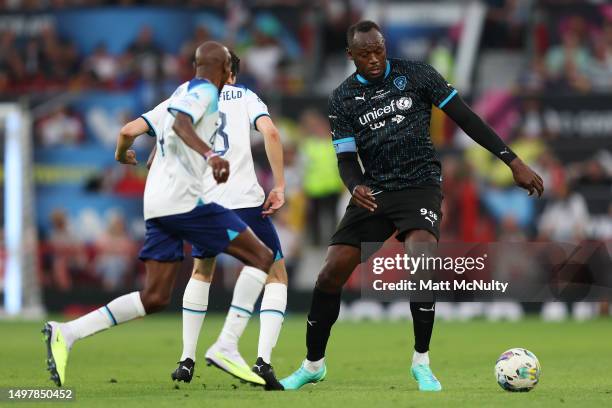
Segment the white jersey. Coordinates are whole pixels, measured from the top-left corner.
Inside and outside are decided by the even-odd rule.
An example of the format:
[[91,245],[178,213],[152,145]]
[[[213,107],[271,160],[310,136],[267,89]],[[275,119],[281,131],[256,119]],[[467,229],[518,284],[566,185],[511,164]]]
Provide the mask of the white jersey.
[[152,110],[142,115],[149,125],[149,135],[157,138],[157,151],[148,174],[144,196],[144,220],[159,217],[185,213],[194,209],[203,198],[204,187],[203,176],[208,167],[205,158],[185,144],[182,140],[172,129],[175,114],[180,111],[191,117],[196,132],[203,141],[210,144],[217,130],[219,116],[218,109],[218,89],[207,80],[196,78],[179,86],[169,99],[159,104]]
[[230,174],[226,183],[217,184],[209,167],[206,171],[204,178],[204,197],[207,202],[211,201],[230,209],[256,207],[264,203],[265,196],[264,191],[257,179],[252,156],[250,134],[252,128],[259,117],[269,115],[267,107],[255,93],[245,87],[230,85],[225,85],[219,95],[219,107],[220,123],[214,144],[214,151],[218,153],[225,159],[229,161],[230,167]]

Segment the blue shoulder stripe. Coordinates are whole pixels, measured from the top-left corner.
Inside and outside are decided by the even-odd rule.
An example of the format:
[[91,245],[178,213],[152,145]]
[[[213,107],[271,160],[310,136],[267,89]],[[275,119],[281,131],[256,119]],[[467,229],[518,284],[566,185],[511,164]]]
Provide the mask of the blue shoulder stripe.
[[453,90],[441,103],[439,106],[440,109],[444,107],[454,96],[458,93],[457,90]]

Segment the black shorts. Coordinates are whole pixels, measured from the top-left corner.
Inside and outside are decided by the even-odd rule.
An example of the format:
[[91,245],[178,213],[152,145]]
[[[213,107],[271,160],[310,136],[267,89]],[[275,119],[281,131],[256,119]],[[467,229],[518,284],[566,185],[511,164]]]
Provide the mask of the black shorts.
[[441,205],[443,197],[439,186],[423,186],[397,191],[384,191],[375,195],[377,208],[373,213],[355,204],[352,199],[349,204],[343,217],[330,241],[330,245],[348,245],[361,248],[361,242],[384,242],[397,230],[397,241],[403,241],[407,233],[413,230],[425,230],[430,232],[439,240],[440,233],[439,229],[442,216]]

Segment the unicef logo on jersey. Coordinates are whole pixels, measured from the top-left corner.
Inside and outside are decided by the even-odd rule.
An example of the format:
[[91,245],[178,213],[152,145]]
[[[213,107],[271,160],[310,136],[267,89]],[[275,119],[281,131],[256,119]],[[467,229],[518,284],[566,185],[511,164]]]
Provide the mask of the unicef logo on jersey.
[[409,97],[403,97],[398,100],[397,105],[398,109],[403,110],[407,110],[411,108],[413,103],[411,98]]

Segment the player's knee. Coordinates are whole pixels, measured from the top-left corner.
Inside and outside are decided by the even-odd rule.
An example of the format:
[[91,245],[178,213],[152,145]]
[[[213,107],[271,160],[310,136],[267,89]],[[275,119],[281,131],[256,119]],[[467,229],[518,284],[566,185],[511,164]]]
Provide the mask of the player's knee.
[[161,293],[155,292],[141,292],[141,299],[146,312],[148,314],[154,313],[163,310],[170,302],[170,294]]
[[269,274],[269,271],[273,262],[273,255],[270,249],[264,246],[263,244],[258,247],[253,249],[244,257],[243,262],[247,265],[261,270]]
[[274,257],[272,252],[269,248],[265,247],[257,252],[256,250],[255,257],[255,265],[252,265],[259,269],[268,273],[274,261]]
[[427,256],[431,256],[435,253],[437,246],[437,240],[435,236],[428,231],[422,230],[416,230],[407,235],[405,239],[405,247],[407,252],[411,254],[423,254]]
[[283,284],[288,285],[288,277],[284,261],[285,260],[281,259],[274,262],[271,268],[267,279],[266,284],[271,283],[279,283]]
[[319,274],[317,279],[316,286],[320,289],[327,292],[335,292],[340,291],[346,282],[346,278],[341,274],[337,272],[342,266],[339,262],[327,260],[323,268]]
[[192,277],[205,282],[211,283],[214,273],[215,266],[215,262],[214,257],[212,260],[208,259],[196,259],[194,260],[194,264],[192,272]]

